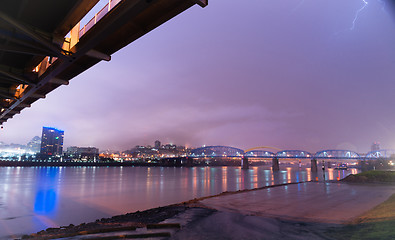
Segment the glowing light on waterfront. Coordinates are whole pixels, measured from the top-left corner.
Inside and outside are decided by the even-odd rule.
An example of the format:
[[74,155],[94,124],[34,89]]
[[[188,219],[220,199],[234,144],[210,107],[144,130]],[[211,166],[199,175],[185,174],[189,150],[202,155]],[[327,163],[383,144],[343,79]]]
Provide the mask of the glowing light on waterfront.
[[328,179],[330,180],[334,180],[334,176],[333,169],[332,168],[328,168]]
[[286,167],[287,173],[287,183],[291,183],[292,182],[291,175],[291,169],[289,166],[287,169]]
[[222,168],[222,184],[225,190],[226,192],[227,190],[227,170],[228,170],[226,166],[225,166],[223,167]]
[[195,168],[197,167],[193,168],[192,173],[192,183],[193,187],[192,190],[194,195],[196,195],[197,191],[197,168]]
[[253,188],[258,188],[258,167],[253,167],[253,176],[252,180],[253,184]]

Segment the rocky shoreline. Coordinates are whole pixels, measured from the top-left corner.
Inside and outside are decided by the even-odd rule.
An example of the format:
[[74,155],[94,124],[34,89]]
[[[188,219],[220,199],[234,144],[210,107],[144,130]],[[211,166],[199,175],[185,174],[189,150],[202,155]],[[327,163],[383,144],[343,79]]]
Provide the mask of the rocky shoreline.
[[72,223],[68,226],[62,226],[58,228],[51,228],[32,234],[22,236],[22,239],[48,239],[70,237],[80,235],[84,235],[100,233],[123,231],[132,231],[137,229],[135,228],[140,228],[147,227],[147,225],[161,222],[169,218],[171,218],[183,212],[191,207],[181,204],[167,206],[151,209],[144,211],[139,211],[122,215],[114,216],[110,218],[105,218],[99,219],[94,222],[80,224],[75,226]]

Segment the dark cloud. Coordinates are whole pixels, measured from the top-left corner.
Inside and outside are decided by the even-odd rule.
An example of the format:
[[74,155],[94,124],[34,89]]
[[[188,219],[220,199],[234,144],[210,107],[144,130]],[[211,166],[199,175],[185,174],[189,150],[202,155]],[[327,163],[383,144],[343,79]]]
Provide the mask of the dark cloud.
[[261,145],[267,145],[287,149],[304,149],[312,152],[325,148],[349,148],[365,153],[373,141],[380,141],[384,147],[395,148],[395,114],[393,110],[395,85],[392,80],[395,75],[395,29],[390,10],[378,1],[370,0],[368,6],[359,14],[354,30],[350,30],[357,10],[361,8],[363,2],[358,0],[304,1],[237,1],[215,0],[205,9],[193,7],[114,55],[111,62],[103,62],[72,80],[69,86],[59,88],[48,96],[6,123],[0,141],[25,143],[35,135],[40,135],[42,125],[54,126],[65,130],[65,145],[96,146],[102,149],[128,149],[138,144],[152,144],[157,139],[162,141],[193,146],[222,144],[245,148]]

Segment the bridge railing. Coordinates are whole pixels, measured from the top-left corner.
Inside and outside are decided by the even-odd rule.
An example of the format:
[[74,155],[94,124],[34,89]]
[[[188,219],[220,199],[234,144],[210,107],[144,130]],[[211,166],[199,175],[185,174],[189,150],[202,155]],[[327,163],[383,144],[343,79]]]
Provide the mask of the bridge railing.
[[[63,50],[68,51],[78,42],[81,37],[112,9],[119,3],[123,0],[108,0],[108,3],[97,13],[95,15],[89,22],[80,29],[77,29],[76,36],[78,33],[78,36],[74,37],[77,39],[72,39],[72,32],[74,31],[74,28],[78,28],[80,27],[80,23],[79,23],[66,35],[70,35],[71,37],[69,38],[66,37],[62,47]],[[56,61],[57,57],[52,57],[46,56],[33,70],[33,72],[37,72],[40,77],[48,68],[52,63]]]
[[90,29],[102,18],[113,8],[120,2],[123,0],[109,0],[109,2],[97,13],[95,15],[85,26],[80,29],[79,34],[79,38],[82,36]]

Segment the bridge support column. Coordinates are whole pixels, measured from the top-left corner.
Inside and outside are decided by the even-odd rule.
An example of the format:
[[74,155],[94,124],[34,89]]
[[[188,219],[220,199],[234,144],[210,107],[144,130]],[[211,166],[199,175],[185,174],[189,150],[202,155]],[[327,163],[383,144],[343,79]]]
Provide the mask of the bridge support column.
[[193,167],[193,159],[189,157],[186,157],[186,167]]
[[275,157],[274,159],[273,157],[272,164],[272,169],[273,171],[277,171],[281,170],[279,168],[279,161],[277,157]]
[[244,156],[242,158],[241,165],[242,169],[249,169],[249,166],[248,157]]
[[372,166],[369,162],[369,161],[364,160],[360,160],[359,163],[360,168],[362,172],[366,171],[373,170],[374,166]]
[[312,159],[311,162],[311,171],[313,172],[317,172],[317,160],[316,159]]

